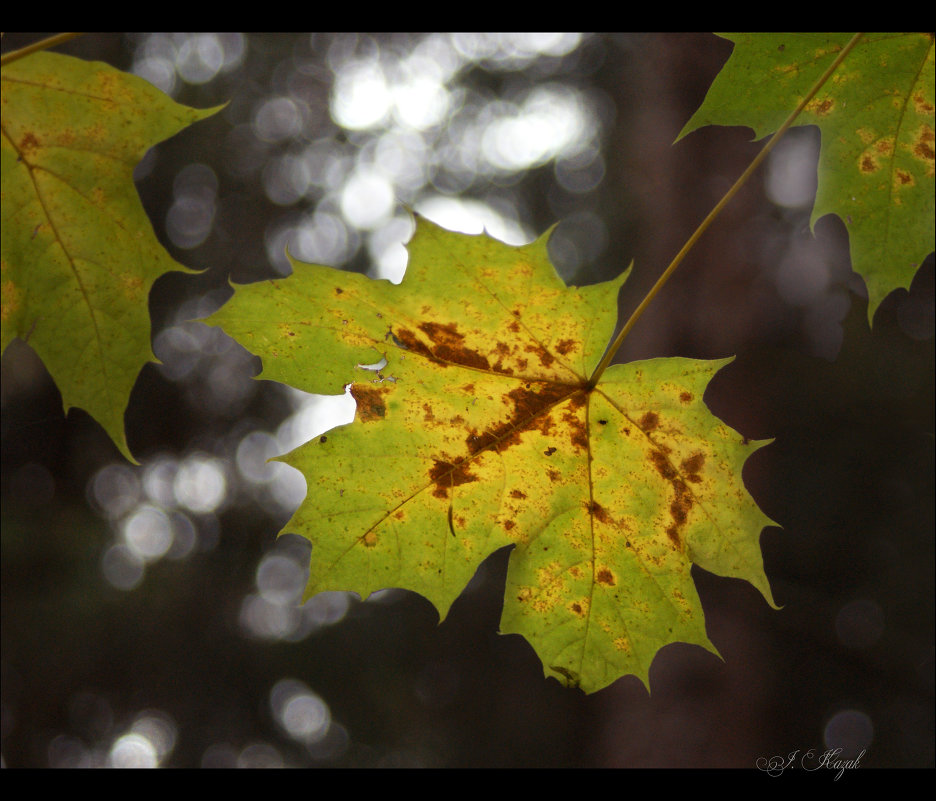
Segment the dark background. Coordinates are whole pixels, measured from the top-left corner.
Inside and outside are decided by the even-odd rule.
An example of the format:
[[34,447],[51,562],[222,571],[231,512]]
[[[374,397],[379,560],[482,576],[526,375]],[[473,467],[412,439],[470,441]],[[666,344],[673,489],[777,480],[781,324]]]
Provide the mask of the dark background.
[[[138,171],[138,188],[160,238],[178,262],[205,272],[164,276],[151,293],[154,347],[163,364],[143,368],[126,413],[128,441],[141,466],[127,466],[101,429],[80,409],[63,416],[59,393],[35,354],[16,340],[2,358],[2,755],[9,768],[150,763],[172,766],[753,767],[757,758],[838,747],[865,767],[934,767],[933,471],[934,263],[930,254],[908,290],[896,290],[881,304],[869,329],[864,282],[851,271],[845,227],[831,216],[809,229],[810,204],[781,205],[767,186],[770,170],[792,169],[776,158],[764,166],[705,235],[624,344],[618,361],[673,355],[737,359],[715,377],[705,398],[713,412],[750,439],[775,438],[745,465],[745,481],[762,510],[779,524],[761,535],[766,571],[781,611],[772,611],[753,587],[694,569],[710,636],[725,660],[680,643],[661,650],[650,672],[651,694],[632,676],[588,697],[546,678],[532,649],[518,637],[497,635],[508,552],[492,554],[440,626],[433,606],[414,594],[391,590],[365,603],[342,595],[311,601],[301,613],[289,601],[290,565],[308,563],[309,551],[297,537],[274,538],[291,511],[235,467],[237,447],[252,432],[274,433],[296,408],[295,396],[274,384],[250,381],[260,362],[187,320],[208,313],[231,294],[226,282],[256,280],[281,272],[281,250],[264,244],[308,212],[342,214],[331,189],[311,182],[301,197],[282,189],[283,159],[314,146],[326,168],[378,162],[375,137],[392,123],[348,131],[328,114],[335,75],[351,59],[383,64],[388,76],[428,35],[249,35],[221,42],[232,61],[208,80],[191,69],[191,37],[85,36],[58,50],[138,71],[182,64],[170,90],[178,101],[202,108],[230,101],[226,110],[158,147]],[[541,48],[437,39],[436,52],[458,52],[461,64],[443,83],[451,102],[445,117],[420,130],[424,178],[394,186],[396,216],[432,195],[481,201],[533,237],[560,219],[553,243],[557,267],[572,283],[603,281],[635,262],[619,303],[626,318],[696,226],[759,150],[746,128],[707,128],[671,145],[731,52],[731,43],[707,34],[599,34]],[[457,166],[448,132],[467,120],[483,132],[487,113],[543,85],[564,87],[593,124],[589,149],[516,168]],[[223,502],[210,509],[170,508],[175,543],[164,558],[151,558],[136,579],[107,578],[133,506],[114,510],[101,497],[143,500],[147,464],[193,465],[199,459],[227,477]],[[260,107],[271,97],[292,97],[301,121],[270,138],[257,136]],[[346,222],[337,267],[371,270],[375,237]],[[805,179],[814,181],[818,131],[807,127],[790,133]],[[5,34],[4,53],[44,36]]]

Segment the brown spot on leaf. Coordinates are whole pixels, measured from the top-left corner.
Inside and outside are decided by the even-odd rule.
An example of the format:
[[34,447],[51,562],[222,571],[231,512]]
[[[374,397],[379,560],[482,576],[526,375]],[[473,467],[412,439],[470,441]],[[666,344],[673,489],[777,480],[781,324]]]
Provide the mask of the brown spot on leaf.
[[596,581],[607,586],[614,586],[616,582],[611,571],[606,568],[601,568],[596,575]]
[[548,367],[555,361],[555,357],[540,345],[529,344],[523,349],[527,352],[536,355],[543,367]]
[[566,355],[575,348],[575,341],[570,339],[564,339],[555,344],[555,350],[561,355]]
[[675,524],[672,524],[666,528],[666,534],[676,549],[681,549],[681,543],[679,535],[678,528]]
[[40,145],[39,141],[32,132],[26,132],[20,141],[19,146],[19,150],[25,154],[30,154],[37,149]]
[[677,479],[671,481],[676,495],[670,505],[670,511],[673,521],[666,529],[666,534],[677,550],[682,548],[680,530],[685,524],[688,518],[688,514],[693,505],[693,499],[691,493],[685,483]]
[[645,432],[649,432],[655,429],[659,423],[659,418],[657,414],[653,412],[646,412],[640,420],[639,423],[640,428]]
[[419,324],[419,329],[423,331],[433,343],[432,353],[434,357],[443,361],[484,370],[490,370],[490,365],[486,357],[473,350],[464,346],[464,335],[459,332],[454,324],[442,324],[429,322]]
[[408,350],[414,351],[427,358],[437,361],[433,354],[425,344],[409,329],[401,328],[396,331],[395,336],[403,345]]
[[584,613],[584,609],[582,608],[581,604],[577,602],[573,602],[570,606],[570,610],[577,616],[581,617]]
[[925,161],[934,162],[934,155],[936,155],[934,151],[934,131],[928,126],[924,125],[921,129],[916,141],[913,145],[912,150],[915,155]]
[[571,391],[568,386],[535,382],[531,382],[512,390],[504,396],[512,406],[510,416],[502,422],[481,433],[473,432],[467,439],[468,451],[473,454],[492,446],[500,452],[519,442],[519,433],[536,428],[546,435],[553,424],[550,416],[543,414]]
[[549,447],[544,451],[544,455],[549,456],[550,456],[558,450],[554,447]]
[[651,452],[649,457],[654,467],[661,476],[666,480],[671,481],[677,477],[677,473],[670,464],[664,453],[658,450],[655,450]]
[[926,116],[933,114],[934,106],[926,100],[926,98],[921,94],[917,94],[913,96],[913,101],[918,114]]
[[510,496],[517,499],[523,499],[527,497],[526,493],[519,489],[515,489],[511,491]]
[[816,98],[806,105],[805,110],[810,111],[818,116],[827,116],[832,110],[834,108],[835,102],[832,98],[824,98],[822,99]]
[[684,474],[687,474],[690,480],[696,481],[700,480],[697,475],[701,470],[705,462],[705,457],[703,453],[699,452],[682,461],[680,467]]
[[362,538],[362,541],[365,547],[371,548],[376,546],[377,542],[377,537],[375,532],[372,530],[366,533]]
[[509,531],[515,527],[516,523],[512,520],[505,520],[503,523],[504,529]]
[[369,422],[385,418],[386,408],[384,397],[390,390],[381,388],[372,388],[357,384],[353,384],[350,391],[357,404],[357,415],[361,422]]
[[335,294],[338,295],[343,294],[344,290],[342,288],[338,287],[336,287],[335,290]]
[[562,475],[560,471],[551,468],[547,470],[547,475],[551,482],[556,483],[560,481],[562,477]]
[[868,174],[877,171],[878,167],[875,161],[870,155],[866,154],[861,159],[859,163],[860,170],[864,173]]
[[591,501],[586,504],[586,508],[590,515],[600,522],[608,525],[612,525],[612,520],[606,510],[598,503],[594,501]]
[[476,476],[470,473],[470,463],[463,461],[454,464],[444,458],[434,460],[433,465],[429,472],[429,476],[436,486],[433,495],[439,498],[448,498],[448,488],[473,482],[478,480]]
[[913,185],[915,182],[912,174],[899,168],[895,170],[895,185],[899,188],[904,186]]
[[693,395],[688,391],[684,391],[680,394],[679,398],[682,403],[686,404],[690,403],[693,399]]

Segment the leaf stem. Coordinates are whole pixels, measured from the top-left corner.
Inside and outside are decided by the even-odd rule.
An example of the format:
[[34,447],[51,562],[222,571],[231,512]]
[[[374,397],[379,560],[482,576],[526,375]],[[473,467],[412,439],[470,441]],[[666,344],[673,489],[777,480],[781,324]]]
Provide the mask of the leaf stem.
[[0,66],[5,66],[14,61],[38,51],[48,49],[81,36],[81,32],[75,33],[60,33],[34,43],[25,47],[10,52],[5,54],[0,57]]
[[722,210],[739,191],[781,138],[792,125],[806,106],[827,81],[864,34],[858,32],[841,51],[835,60],[821,76],[779,129],[774,134],[747,168],[694,232],[631,315],[622,329],[607,350],[587,383],[588,390],[594,388],[623,342],[647,307],[656,296],[691,249]]

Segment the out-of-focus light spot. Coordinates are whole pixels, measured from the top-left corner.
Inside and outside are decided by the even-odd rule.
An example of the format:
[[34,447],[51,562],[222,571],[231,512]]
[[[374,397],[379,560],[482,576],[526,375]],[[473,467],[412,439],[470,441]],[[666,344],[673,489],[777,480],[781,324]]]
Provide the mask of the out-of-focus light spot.
[[159,763],[157,752],[151,741],[143,735],[132,733],[128,733],[118,738],[112,746],[108,755],[108,762],[112,768],[156,768]]
[[89,483],[89,500],[107,517],[112,520],[122,517],[136,505],[140,498],[140,484],[136,472],[129,467],[121,464],[110,464],[98,471]]
[[519,245],[528,244],[533,238],[516,222],[505,217],[491,207],[478,201],[438,196],[432,196],[419,201],[416,205],[417,211],[426,218],[449,230],[472,234],[486,232],[494,238],[511,245]]
[[252,176],[266,164],[270,145],[258,139],[251,124],[242,123],[231,129],[226,135],[223,146],[224,160],[224,165],[227,172],[238,179],[245,180]]
[[239,753],[236,748],[226,743],[214,743],[203,754],[200,764],[201,768],[210,769],[229,769],[237,767]]
[[413,231],[413,222],[410,216],[396,217],[371,234],[368,241],[368,247],[374,262],[372,277],[386,279],[399,285],[404,276],[409,257],[404,244],[411,238]]
[[564,279],[570,280],[581,266],[596,262],[608,245],[609,235],[603,219],[593,212],[585,211],[565,218],[551,235],[549,242],[549,251],[557,270]]
[[316,594],[304,604],[303,609],[308,619],[317,627],[329,626],[339,622],[344,618],[350,609],[352,594],[348,592],[329,591]]
[[128,591],[134,589],[143,580],[145,563],[129,546],[122,544],[114,544],[107,549],[102,557],[101,566],[102,572],[106,581],[117,589]]
[[829,270],[821,253],[809,243],[795,241],[782,259],[775,273],[775,281],[779,294],[790,304],[796,306],[808,306],[815,302],[817,298],[825,292],[829,283]]
[[167,553],[172,543],[173,533],[169,518],[163,510],[149,505],[141,505],[123,521],[122,528],[123,539],[129,548],[144,562],[157,560]]
[[381,226],[390,216],[395,202],[393,188],[384,176],[377,170],[362,168],[353,174],[343,189],[340,202],[342,214],[356,228],[368,230]]
[[170,59],[159,57],[144,57],[135,59],[131,69],[132,73],[147,81],[168,95],[173,97],[176,87],[176,72],[174,63]]
[[374,160],[381,173],[399,189],[414,191],[424,186],[427,180],[427,170],[430,154],[422,135],[395,130],[383,134],[377,141],[374,153]]
[[170,516],[173,534],[172,545],[165,555],[167,559],[180,560],[186,558],[195,548],[199,543],[198,532],[190,518],[184,513],[177,511],[173,511]]
[[549,85],[535,88],[515,111],[500,116],[488,125],[482,137],[482,151],[489,162],[500,169],[511,171],[526,169],[567,153],[575,153],[588,143],[593,132],[590,118],[583,106],[579,91],[559,85]]
[[238,470],[243,478],[250,483],[263,484],[273,480],[275,473],[275,464],[266,461],[271,458],[280,455],[276,439],[268,433],[260,431],[253,431],[244,436],[238,445],[236,452],[235,461]]
[[223,461],[203,454],[196,453],[187,457],[180,465],[174,481],[174,492],[178,505],[184,507],[197,514],[213,512],[223,503],[227,489],[227,483]]
[[282,756],[276,748],[266,743],[252,743],[245,747],[238,756],[237,767],[245,769],[284,768],[284,763]]
[[556,161],[555,172],[557,181],[566,191],[576,194],[584,194],[592,191],[598,187],[605,175],[605,163],[601,153],[594,149],[587,149],[569,158],[562,158]]
[[294,204],[304,196],[310,187],[311,179],[309,167],[304,157],[290,153],[269,161],[264,168],[262,178],[265,192],[268,198],[277,205],[286,206]]
[[48,765],[52,768],[70,769],[100,767],[94,763],[93,754],[80,739],[64,735],[58,735],[50,742],[47,752]]
[[243,601],[240,612],[239,621],[242,629],[251,636],[263,639],[279,639],[295,641],[309,632],[311,628],[301,631],[303,615],[299,608],[293,605],[286,606],[270,602],[258,595],[249,595]]
[[880,606],[872,600],[855,600],[842,607],[836,617],[835,622],[836,633],[840,642],[847,647],[857,649],[864,649],[873,646],[880,638],[884,631],[884,614]]
[[166,222],[167,234],[176,246],[183,249],[191,249],[200,245],[206,240],[212,229],[214,221],[217,190],[219,185],[217,176],[209,166],[196,162],[183,168],[176,177],[173,184],[174,201],[167,213]]
[[449,109],[449,94],[438,80],[428,75],[411,74],[405,82],[395,85],[392,89],[395,118],[402,126],[417,130],[422,130],[441,123]]
[[183,80],[190,84],[197,85],[206,83],[213,79],[219,72],[224,64],[225,58],[224,50],[216,34],[206,33],[189,36],[181,45],[176,58],[176,69]]
[[160,359],[159,369],[169,380],[178,381],[188,378],[196,369],[203,357],[203,351],[207,338],[207,333],[203,327],[189,324],[179,324],[162,329],[154,339],[153,346],[155,355]]
[[375,61],[356,61],[342,65],[338,70],[332,91],[331,104],[331,116],[338,125],[351,130],[362,130],[376,127],[383,123],[390,111],[392,99],[383,71]]
[[289,557],[276,554],[272,554],[263,559],[257,569],[256,583],[261,596],[270,603],[283,605],[293,603],[299,600],[306,582],[307,574],[306,570]]
[[505,68],[514,69],[518,68],[524,63],[544,55],[558,57],[565,55],[575,49],[581,43],[582,35],[578,33],[542,33],[459,33],[451,34],[451,40],[455,48],[466,60],[502,63]]
[[247,44],[244,34],[237,32],[223,32],[213,34],[218,40],[222,47],[224,60],[221,70],[223,72],[229,72],[240,66],[243,61],[246,51]]
[[843,290],[835,294],[829,294],[820,298],[818,302],[810,306],[803,320],[803,328],[809,340],[809,349],[811,354],[830,360],[835,360],[844,337],[843,321],[850,307],[850,299]]
[[303,113],[297,101],[287,96],[281,96],[265,100],[257,109],[253,119],[254,131],[259,139],[269,142],[279,142],[299,136],[303,128]]
[[143,489],[148,499],[153,503],[164,508],[169,508],[175,505],[174,483],[178,465],[174,458],[160,455],[148,460],[143,467],[142,482]]
[[171,752],[174,748],[177,736],[177,728],[175,722],[165,713],[159,710],[147,710],[139,714],[130,728],[130,734],[135,734],[145,738],[152,746],[158,761],[163,761]]
[[832,749],[842,748],[840,758],[844,760],[854,758],[862,751],[870,747],[874,736],[874,726],[869,716],[863,712],[855,709],[845,709],[835,714],[828,722],[824,730],[824,741],[827,748]]
[[778,144],[768,157],[767,174],[765,182],[765,191],[769,199],[777,205],[789,208],[802,208],[812,204],[817,188],[817,164],[819,148],[819,135],[810,131],[797,132],[791,131]]
[[291,679],[281,679],[272,689],[270,695],[270,705],[274,717],[290,736],[299,741],[308,744],[316,743],[325,737],[331,724],[331,713],[326,703],[301,682]]
[[275,508],[274,512],[278,514],[284,511],[292,512],[296,510],[307,494],[307,483],[301,472],[284,464],[276,464],[276,479],[268,485],[266,489]]
[[320,395],[305,393],[291,388],[295,413],[282,423],[276,432],[276,439],[281,453],[286,453],[339,425],[351,423],[355,417],[356,403],[348,391],[341,395]]
[[237,767],[250,769],[265,768],[284,768],[283,755],[268,743],[251,743],[237,755]]
[[210,233],[214,219],[214,205],[198,198],[188,196],[175,200],[167,213],[166,222],[166,231],[173,244],[181,249],[193,249],[204,243]]
[[283,240],[288,243],[290,254],[299,260],[309,263],[333,265],[343,262],[356,246],[355,241],[350,238],[348,228],[339,216],[323,211],[316,211],[312,216],[306,217],[296,229],[287,231]]

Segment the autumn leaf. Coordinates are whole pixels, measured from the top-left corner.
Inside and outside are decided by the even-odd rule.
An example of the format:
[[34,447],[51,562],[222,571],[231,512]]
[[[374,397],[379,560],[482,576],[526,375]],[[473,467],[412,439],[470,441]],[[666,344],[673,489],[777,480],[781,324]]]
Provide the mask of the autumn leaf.
[[64,407],[82,406],[102,425],[126,457],[132,459],[124,432],[124,413],[136,376],[145,362],[155,360],[151,349],[147,299],[154,280],[167,271],[182,269],[159,244],[133,185],[133,169],[150,147],[213,113],[180,106],[144,80],[101,64],[40,51],[2,68],[2,275],[2,350],[17,336],[26,341],[43,360],[62,393]]
[[434,603],[443,618],[480,563],[497,548],[512,545],[501,631],[523,634],[538,652],[547,674],[592,692],[631,672],[646,682],[654,654],[670,641],[692,642],[713,651],[689,567],[694,563],[710,571],[751,581],[772,604],[758,543],[766,519],[745,490],[740,473],[747,455],[764,443],[748,442],[709,412],[702,397],[710,377],[727,362],[667,358],[610,367],[593,390],[587,383],[615,328],[618,291],[625,278],[582,288],[567,287],[547,259],[547,236],[518,249],[489,238],[452,233],[420,219],[409,247],[409,266],[401,285],[294,261],[292,277],[238,288],[234,298],[210,320],[263,359],[262,377],[316,393],[339,393],[347,384],[357,403],[356,419],[283,457],[306,476],[309,494],[284,529],[304,535],[313,545],[307,596],[325,590],[353,590],[363,597],[388,586],[414,590]]
[[[865,34],[832,77],[806,106],[796,124],[819,126],[821,134],[817,195],[810,223],[829,213],[837,214],[848,228],[854,270],[863,276],[869,292],[869,320],[884,297],[895,288],[908,287],[922,260],[934,249],[934,51],[934,35],[926,33]],[[730,59],[714,81],[700,109],[691,118],[679,137],[705,125],[743,125],[754,129],[757,140],[777,130],[848,41],[852,34],[724,34],[735,45]]]

